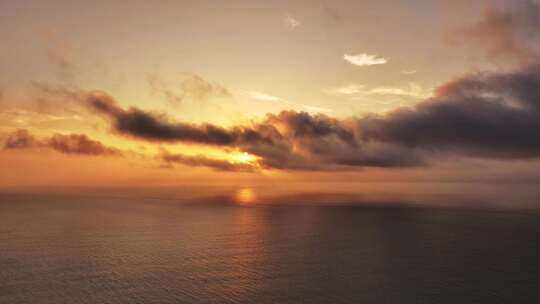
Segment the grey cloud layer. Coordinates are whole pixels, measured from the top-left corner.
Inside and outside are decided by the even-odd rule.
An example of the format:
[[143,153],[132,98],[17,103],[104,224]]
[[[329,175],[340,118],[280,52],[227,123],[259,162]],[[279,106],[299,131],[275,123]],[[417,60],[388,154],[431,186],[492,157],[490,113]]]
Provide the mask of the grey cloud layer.
[[469,155],[496,158],[527,158],[540,156],[540,65],[511,73],[493,74],[486,73],[469,76],[445,85],[438,90],[438,96],[419,104],[415,107],[398,109],[384,116],[369,116],[359,120],[359,129],[364,140],[392,142],[409,147],[419,147],[425,149],[443,151],[451,151]]

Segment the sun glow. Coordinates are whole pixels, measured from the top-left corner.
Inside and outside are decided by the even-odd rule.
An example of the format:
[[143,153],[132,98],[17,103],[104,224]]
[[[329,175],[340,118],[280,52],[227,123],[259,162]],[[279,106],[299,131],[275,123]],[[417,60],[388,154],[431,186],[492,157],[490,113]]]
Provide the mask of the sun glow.
[[256,199],[256,195],[254,190],[251,188],[242,188],[237,191],[234,195],[234,200],[239,204],[249,204],[254,203]]
[[240,152],[238,153],[232,154],[230,157],[230,162],[233,163],[253,163],[256,161],[257,157],[246,152]]

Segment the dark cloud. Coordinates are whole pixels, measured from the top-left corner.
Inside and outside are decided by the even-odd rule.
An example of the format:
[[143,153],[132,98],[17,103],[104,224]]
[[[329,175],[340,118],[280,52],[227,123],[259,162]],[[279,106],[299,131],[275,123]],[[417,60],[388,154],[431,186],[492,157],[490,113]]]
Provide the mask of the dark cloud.
[[259,164],[264,168],[316,170],[334,170],[368,166],[383,167],[403,167],[423,165],[431,157],[443,154],[451,154],[500,159],[523,159],[540,157],[540,137],[537,133],[540,128],[540,64],[510,72],[486,73],[473,74],[441,86],[434,97],[412,107],[400,108],[383,115],[368,115],[363,117],[347,119],[336,119],[322,114],[314,115],[303,112],[285,111],[278,114],[268,114],[264,120],[249,125],[226,128],[210,124],[193,124],[173,121],[165,116],[135,108],[123,109],[109,96],[103,93],[88,93],[85,104],[110,119],[113,129],[120,134],[155,142],[182,142],[235,148],[259,157]]
[[486,8],[483,19],[477,23],[472,25],[457,29],[449,33],[447,38],[452,45],[479,48],[483,50],[489,58],[496,61],[505,60],[525,64],[538,61],[540,57],[539,46],[540,40],[540,6],[529,0],[522,0],[513,3],[515,9],[508,11],[503,11],[491,6]]
[[101,92],[92,92],[87,94],[85,101],[92,109],[111,118],[114,130],[122,134],[144,139],[151,141],[172,142],[188,142],[204,144],[230,146],[238,142],[264,140],[255,132],[247,128],[238,127],[231,129],[227,129],[211,124],[194,124],[178,122],[172,122],[164,115],[144,111],[133,107],[127,110],[121,109],[113,98],[108,95]]
[[85,103],[94,110],[106,116],[117,133],[153,142],[182,142],[236,148],[260,157],[260,166],[270,168],[320,170],[331,170],[362,166],[399,167],[419,165],[423,163],[415,152],[403,153],[402,148],[390,143],[373,143],[365,144],[358,141],[353,121],[342,121],[323,115],[311,115],[304,112],[284,111],[278,114],[269,114],[263,121],[247,126],[237,126],[226,128],[210,124],[194,124],[172,121],[165,116],[136,108],[124,109],[118,106],[112,97],[100,92],[88,93]]
[[120,150],[103,145],[101,142],[94,140],[83,134],[70,134],[68,135],[56,134],[48,138],[37,139],[31,134],[27,130],[21,129],[10,134],[4,144],[4,149],[19,149],[43,147],[49,148],[62,153],[69,154],[100,155],[119,155],[121,154]]
[[345,169],[349,167],[404,167],[422,165],[423,162],[415,151],[410,151],[403,153],[402,148],[392,144],[380,143],[366,143],[359,140],[357,136],[356,123],[352,120],[340,120],[321,114],[314,115],[304,112],[284,111],[278,114],[270,114],[261,122],[254,125],[254,130],[266,138],[272,139],[263,143],[258,142],[240,146],[243,150],[262,158],[261,163],[271,168],[315,170],[332,170]]
[[483,157],[516,159],[540,157],[540,137],[538,133],[540,129],[540,65],[509,73],[485,73],[468,76],[440,87],[436,96],[411,108],[401,108],[384,115],[372,115],[359,119],[359,129],[363,141],[388,142],[433,151],[441,151]]

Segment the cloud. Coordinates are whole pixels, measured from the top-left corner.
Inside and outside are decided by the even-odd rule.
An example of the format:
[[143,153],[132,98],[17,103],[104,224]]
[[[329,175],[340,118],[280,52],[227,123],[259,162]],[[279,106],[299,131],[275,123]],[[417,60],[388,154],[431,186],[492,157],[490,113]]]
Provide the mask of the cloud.
[[308,112],[313,113],[328,113],[333,112],[333,110],[328,108],[314,106],[304,105],[303,108],[304,109]]
[[74,55],[74,47],[69,41],[56,32],[50,31],[46,31],[39,34],[39,37],[45,46],[48,62],[57,68],[58,75],[62,78],[73,78],[77,72],[77,68],[74,62],[73,53]]
[[387,59],[374,55],[363,53],[355,55],[344,54],[343,58],[348,62],[356,66],[364,66],[379,65],[388,63]]
[[120,151],[117,149],[105,146],[101,142],[91,139],[87,136],[83,134],[68,134],[70,135],[55,134],[47,140],[47,146],[57,151],[62,152],[68,154],[76,154],[99,155],[119,155]]
[[336,24],[342,24],[345,18],[338,11],[328,4],[328,2],[324,0],[321,0],[321,6],[323,14],[326,18]]
[[53,114],[45,113],[42,111],[34,111],[18,108],[9,108],[4,110],[0,110],[0,121],[2,121],[2,127],[9,129],[17,128],[18,129],[44,124],[58,122],[81,121],[84,119],[79,115],[77,114]]
[[341,121],[321,114],[313,115],[304,112],[284,111],[278,114],[268,114],[263,121],[251,125],[226,128],[210,124],[194,124],[172,121],[168,117],[136,108],[123,109],[109,96],[100,92],[88,92],[85,100],[86,104],[94,110],[108,118],[115,132],[127,136],[153,142],[177,142],[219,146],[227,148],[234,148],[259,158],[258,165],[262,168],[317,170],[333,170],[359,166],[379,166],[386,167],[418,165],[422,163],[415,153],[396,153],[400,148],[392,144],[375,144],[363,145],[356,140],[354,128],[346,121]]
[[62,153],[69,154],[100,155],[119,155],[122,153],[118,149],[105,146],[101,142],[94,140],[83,134],[71,134],[67,135],[59,134],[55,134],[49,138],[37,139],[26,130],[24,129],[20,129],[10,134],[7,138],[4,145],[4,149],[21,149],[42,147],[49,148]]
[[539,47],[540,37],[540,6],[532,1],[517,1],[513,4],[515,9],[506,12],[498,9],[492,6],[486,8],[482,19],[478,23],[451,31],[448,35],[447,39],[450,44],[456,46],[478,48],[484,51],[488,58],[497,62],[501,60],[505,60],[515,63],[526,64],[538,61],[540,57]]
[[172,89],[170,85],[168,84],[161,78],[156,75],[148,75],[147,80],[148,86],[150,91],[150,95],[160,95],[164,97],[171,105],[177,105],[181,103],[184,98],[185,94],[182,92],[176,92]]
[[540,126],[540,66],[536,65],[512,72],[484,73],[470,75],[444,85],[438,88],[436,96],[410,108],[400,108],[383,115],[372,115],[359,119],[358,124],[362,139],[366,141],[387,142],[426,150],[490,158],[519,159],[540,157],[540,138],[537,134]]
[[258,135],[248,129],[238,127],[230,130],[211,124],[195,124],[179,122],[172,122],[164,115],[147,112],[133,107],[128,110],[122,109],[112,97],[102,92],[88,92],[84,101],[89,107],[101,114],[105,115],[111,120],[114,130],[121,134],[144,139],[151,141],[170,142],[178,142],[180,141],[213,145],[230,145],[238,141],[242,141],[259,140]]
[[[411,107],[401,107],[384,114],[372,114],[359,117],[336,118],[323,114],[311,114],[306,112],[284,111],[277,114],[267,114],[265,118],[247,125],[237,125],[226,128],[209,123],[193,124],[174,120],[165,115],[133,107],[124,109],[110,96],[102,92],[80,92],[76,94],[57,90],[66,96],[72,96],[107,119],[112,129],[118,134],[151,142],[188,143],[203,145],[211,145],[247,153],[256,157],[256,165],[260,168],[295,170],[348,170],[366,167],[386,167],[397,168],[423,166],[440,157],[452,156],[510,160],[540,158],[540,85],[540,61],[535,61],[515,69],[469,74],[441,86],[428,98]],[[412,85],[406,88],[382,87],[368,87],[357,85],[338,89],[334,91],[344,95],[367,94],[374,96],[397,95],[423,97],[423,91]],[[33,140],[24,135],[10,140],[12,146],[22,146]],[[522,27],[509,26],[507,36],[514,37],[522,31]],[[179,161],[203,164],[208,160],[179,158]]]
[[413,75],[417,73],[417,71],[415,70],[405,70],[401,71],[402,74],[407,75]]
[[208,100],[212,98],[227,98],[232,96],[228,89],[221,85],[221,84],[209,81],[197,75],[189,74],[176,86],[172,85],[156,75],[150,75],[147,80],[151,95],[162,95],[171,105],[178,105],[187,99],[188,99],[200,102]]
[[404,88],[388,87],[386,86],[376,87],[369,90],[365,91],[365,94],[372,95],[390,95],[406,97],[422,98],[426,98],[432,95],[432,90],[428,89],[425,89],[421,86],[415,83],[410,83]]
[[404,167],[422,165],[422,160],[414,153],[399,153],[400,148],[390,144],[365,144],[359,141],[356,135],[353,121],[335,119],[322,114],[310,114],[305,112],[283,111],[278,114],[270,114],[258,125],[259,129],[275,128],[275,133],[269,133],[272,139],[271,144],[243,146],[239,147],[251,154],[260,156],[263,167],[286,169],[317,170],[334,170],[358,167]]
[[[163,115],[136,108],[122,109],[109,95],[93,92],[87,94],[86,104],[109,119],[112,127],[117,133],[144,140],[159,142],[178,142],[220,146],[239,150],[258,157],[258,164],[263,168],[318,170],[344,170],[359,167],[404,167],[424,165],[436,157],[447,155],[469,156],[496,159],[527,159],[540,157],[540,138],[537,133],[540,128],[540,64],[510,72],[488,72],[468,75],[439,87],[434,96],[411,107],[402,107],[382,115],[373,114],[345,119],[339,119],[321,114],[311,114],[306,112],[284,111],[277,114],[269,114],[261,121],[225,128],[210,124],[193,124],[174,121]],[[396,94],[400,92],[378,92]]]
[[[4,149],[8,150],[46,148],[54,150],[61,153],[68,154],[90,155],[101,156],[119,156],[125,154],[118,149],[106,146],[98,141],[94,140],[83,134],[70,134],[66,135],[60,134],[55,134],[49,137],[41,138],[36,138],[27,129],[20,129],[9,134],[4,144]],[[165,163],[167,168],[171,168],[173,164],[180,164],[195,167],[207,167],[219,171],[252,172],[260,170],[256,163],[249,161],[242,162],[233,160],[216,159],[201,155],[192,156],[179,154],[172,154],[163,149],[157,157],[157,160]]]
[[282,98],[270,95],[256,91],[251,91],[247,94],[252,98],[257,100],[266,101],[271,101],[275,102],[279,101],[283,101],[283,99]]
[[163,161],[170,165],[175,164],[180,164],[188,166],[199,167],[205,167],[220,171],[247,172],[253,172],[257,170],[256,166],[250,163],[235,163],[225,160],[219,159],[209,158],[203,155],[191,156],[184,155],[180,154],[171,154],[165,151],[163,151],[159,158]]
[[224,87],[220,84],[208,81],[197,75],[188,75],[181,83],[180,87],[185,94],[196,100],[204,100],[211,97],[230,97],[231,93]]
[[4,147],[6,149],[14,149],[29,148],[37,146],[38,144],[36,140],[27,130],[22,129],[14,132],[8,136],[5,142]]
[[331,89],[327,89],[323,90],[324,92],[328,94],[347,95],[354,95],[362,93],[364,90],[365,86],[356,84],[351,84],[345,86]]
[[283,18],[283,23],[288,29],[293,30],[300,26],[301,24],[301,22],[291,15],[289,14],[285,14],[285,15]]
[[411,82],[406,86],[402,87],[382,86],[373,87],[369,88],[363,85],[355,84],[351,84],[341,87],[330,89],[323,90],[325,93],[333,95],[346,95],[356,97],[360,97],[368,95],[382,96],[386,95],[387,97],[388,95],[400,97],[426,98],[432,95],[432,90],[424,88],[418,84]]

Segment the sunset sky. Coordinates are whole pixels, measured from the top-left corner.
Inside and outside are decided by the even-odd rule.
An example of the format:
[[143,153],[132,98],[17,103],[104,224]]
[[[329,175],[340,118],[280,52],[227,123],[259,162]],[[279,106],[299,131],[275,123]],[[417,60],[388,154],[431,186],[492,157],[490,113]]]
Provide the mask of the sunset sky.
[[337,184],[344,182],[425,182],[538,183],[540,177],[540,6],[533,1],[395,0],[228,1],[223,3],[215,1],[5,1],[0,1],[0,145],[0,187],[94,185],[173,185],[177,183],[212,183],[284,185],[290,183]]

